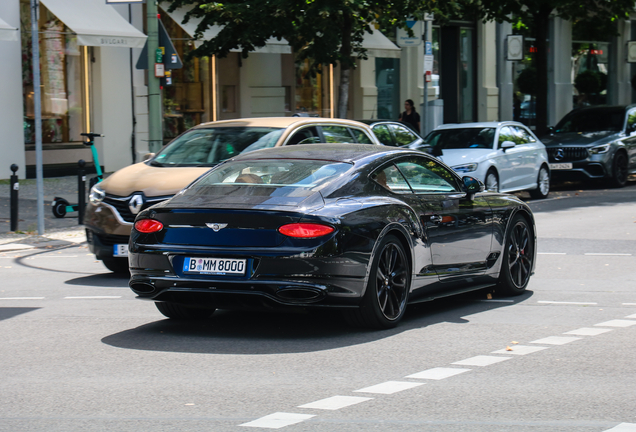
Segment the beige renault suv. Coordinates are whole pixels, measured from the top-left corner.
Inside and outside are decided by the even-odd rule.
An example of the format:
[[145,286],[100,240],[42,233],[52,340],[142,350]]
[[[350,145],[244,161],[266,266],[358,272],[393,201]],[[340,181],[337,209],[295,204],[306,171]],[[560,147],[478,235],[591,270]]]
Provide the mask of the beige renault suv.
[[314,143],[360,143],[381,145],[367,124],[348,120],[299,117],[281,117],[277,118],[251,118],[205,123],[189,130],[178,137],[150,159],[119,170],[91,189],[84,221],[89,248],[109,270],[119,273],[128,273],[128,240],[135,217],[140,211],[169,198],[217,164],[243,152],[286,145]]

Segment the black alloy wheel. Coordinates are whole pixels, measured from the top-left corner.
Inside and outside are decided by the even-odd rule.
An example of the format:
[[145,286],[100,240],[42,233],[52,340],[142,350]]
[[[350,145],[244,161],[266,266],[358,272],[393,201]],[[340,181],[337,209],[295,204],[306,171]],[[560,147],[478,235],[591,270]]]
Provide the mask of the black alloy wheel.
[[615,155],[613,162],[612,169],[611,185],[614,187],[619,188],[626,186],[628,175],[628,161],[626,156],[624,152],[620,151]]
[[404,248],[398,238],[392,235],[387,235],[381,242],[378,248],[378,252],[373,260],[366,291],[359,309],[351,312],[347,316],[350,323],[356,326],[381,329],[394,328],[402,318],[406,309],[411,277],[410,266]]
[[497,287],[497,291],[505,295],[519,295],[524,292],[528,284],[531,274],[534,256],[534,235],[526,219],[521,216],[516,216],[513,220],[506,238],[506,243],[503,255],[503,260]]
[[160,312],[165,316],[172,319],[189,320],[205,319],[209,317],[214,313],[215,309],[211,308],[211,309],[196,308],[186,307],[178,304],[166,302],[155,302],[155,305]]

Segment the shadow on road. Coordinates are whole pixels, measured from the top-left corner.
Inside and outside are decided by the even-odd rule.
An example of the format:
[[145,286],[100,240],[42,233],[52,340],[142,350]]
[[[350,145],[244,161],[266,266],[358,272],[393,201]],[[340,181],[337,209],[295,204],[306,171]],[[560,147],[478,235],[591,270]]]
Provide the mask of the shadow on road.
[[531,297],[533,293],[529,291],[513,299],[514,303],[500,302],[484,302],[487,291],[480,291],[410,306],[402,322],[396,329],[377,331],[352,328],[345,324],[340,314],[332,311],[311,312],[304,314],[243,311],[217,311],[210,319],[195,321],[160,320],[102,338],[103,343],[119,348],[151,351],[212,354],[252,355],[314,352],[367,343],[411,330],[443,322],[466,323],[465,316],[523,302]]
[[72,285],[102,287],[119,287],[128,288],[129,277],[113,273],[106,273],[102,274],[96,274],[74,278],[66,281],[63,283],[70,285]]
[[12,318],[21,314],[31,312],[40,309],[39,307],[35,308],[13,307],[0,307],[0,321]]

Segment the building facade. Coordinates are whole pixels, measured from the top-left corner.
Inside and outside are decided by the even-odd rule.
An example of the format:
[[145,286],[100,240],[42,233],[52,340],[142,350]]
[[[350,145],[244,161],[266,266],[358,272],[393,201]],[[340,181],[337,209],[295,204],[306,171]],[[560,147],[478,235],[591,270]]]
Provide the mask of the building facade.
[[[96,141],[101,164],[107,173],[142,160],[148,149],[147,71],[136,67],[145,41],[144,6],[137,4],[108,5],[102,0],[41,0],[38,12],[41,86],[43,160],[45,177],[73,173],[79,159],[91,161],[91,151],[82,144],[81,132],[90,131],[106,135]],[[428,120],[421,125],[426,133],[439,124],[516,119],[532,126],[534,112],[532,94],[522,94],[517,83],[533,51],[532,40],[525,39],[523,61],[507,61],[507,36],[513,33],[510,23],[455,21],[442,26],[430,21],[425,39],[432,42],[433,65],[430,83],[426,83],[428,105],[424,106],[424,45],[399,47],[373,27],[364,42],[369,59],[359,60],[351,78],[348,119],[399,118],[405,99],[414,99],[418,111],[426,109]],[[305,115],[336,117],[339,68],[325,67],[316,76],[307,74],[308,64],[297,64],[287,42],[274,40],[244,59],[236,51],[223,58],[188,58],[188,53],[200,43],[192,39],[198,22],[182,23],[185,10],[168,13],[166,8],[160,10],[161,20],[183,62],[183,68],[172,70],[171,80],[162,90],[164,144],[200,122],[247,117]],[[549,62],[549,124],[554,124],[577,104],[627,104],[635,98],[630,81],[636,71],[626,60],[625,46],[635,31],[627,20],[619,24],[619,35],[607,40],[573,40],[572,23],[556,18],[550,23]],[[17,163],[20,177],[35,176],[35,126],[30,7],[30,0],[6,0],[0,3],[0,54],[5,61],[4,79],[0,84],[0,152],[3,156],[0,179],[10,177],[9,165]],[[598,73],[607,83],[593,95],[579,91],[575,85],[579,73]],[[203,37],[212,37],[220,30],[212,28]]]

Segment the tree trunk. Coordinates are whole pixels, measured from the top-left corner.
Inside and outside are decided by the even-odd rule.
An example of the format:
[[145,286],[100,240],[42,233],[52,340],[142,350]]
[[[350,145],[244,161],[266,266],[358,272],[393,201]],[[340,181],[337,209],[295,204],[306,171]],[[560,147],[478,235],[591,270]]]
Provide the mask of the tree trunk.
[[342,42],[340,50],[341,57],[340,60],[340,84],[339,88],[337,118],[347,118],[347,112],[349,92],[351,61],[351,44],[352,18],[349,14],[345,13],[343,19],[343,25]]
[[549,18],[553,7],[548,5],[543,5],[534,16],[534,32],[536,40],[536,51],[534,59],[537,74],[536,93],[536,125],[535,134],[540,137],[547,132],[548,120],[548,44],[547,40],[549,25]]

